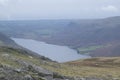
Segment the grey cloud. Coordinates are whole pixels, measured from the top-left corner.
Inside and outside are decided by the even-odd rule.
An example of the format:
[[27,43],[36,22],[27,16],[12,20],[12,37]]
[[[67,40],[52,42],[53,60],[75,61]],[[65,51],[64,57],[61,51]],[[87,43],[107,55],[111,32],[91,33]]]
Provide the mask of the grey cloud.
[[[4,6],[1,6],[0,10],[3,11],[1,15],[0,13],[0,17],[4,18],[15,19],[44,19],[49,18],[47,19],[66,18],[96,18],[112,16],[119,16],[120,14],[120,12],[118,11],[117,11],[120,7],[120,0],[7,0],[4,2],[5,0],[0,0],[0,4],[4,4]],[[113,14],[112,12],[113,10],[114,12]],[[111,9],[111,12],[108,12],[110,11]],[[4,16],[2,15],[3,13],[4,15]],[[109,11],[107,12],[108,9]]]

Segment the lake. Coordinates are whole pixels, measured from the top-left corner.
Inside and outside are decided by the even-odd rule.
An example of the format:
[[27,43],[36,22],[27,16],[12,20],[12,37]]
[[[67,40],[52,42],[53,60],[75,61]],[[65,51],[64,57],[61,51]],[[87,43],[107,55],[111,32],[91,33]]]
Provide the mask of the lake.
[[55,61],[61,62],[65,62],[79,59],[87,58],[90,56],[79,54],[77,52],[77,51],[66,46],[62,46],[50,44],[45,43],[45,42],[33,40],[31,39],[26,39],[16,38],[12,38],[16,43],[23,47],[28,49],[41,55],[49,58]]

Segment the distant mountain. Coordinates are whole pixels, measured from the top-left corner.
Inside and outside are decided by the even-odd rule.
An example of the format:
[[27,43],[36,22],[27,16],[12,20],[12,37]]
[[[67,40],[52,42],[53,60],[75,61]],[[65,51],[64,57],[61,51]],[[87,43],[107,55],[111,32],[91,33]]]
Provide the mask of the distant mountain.
[[0,31],[7,35],[11,36],[12,37],[27,38],[39,40],[44,41],[48,43],[60,45],[64,45],[69,46],[72,48],[77,49],[82,47],[86,47],[100,45],[105,45],[114,42],[118,42],[119,44],[120,38],[120,16],[115,16],[117,17],[111,17],[102,19],[98,19],[80,20],[36,20],[16,21],[0,21]]
[[113,17],[111,18],[102,19],[94,20],[86,20],[80,21],[82,20],[76,21],[74,21],[68,25],[68,26],[64,28],[64,31],[53,36],[52,35],[51,41],[55,41],[56,43],[58,40],[58,44],[60,42],[64,44],[66,44],[72,46],[79,47],[89,45],[97,45],[110,42],[115,41],[119,41],[120,39],[120,17]]
[[120,42],[115,42],[117,43],[113,42],[115,43],[111,43],[111,45],[107,47],[99,48],[93,51],[90,55],[93,57],[104,57],[102,56],[107,57],[116,57],[120,56]]
[[11,39],[7,36],[1,33],[0,34],[0,46],[17,46],[17,44]]

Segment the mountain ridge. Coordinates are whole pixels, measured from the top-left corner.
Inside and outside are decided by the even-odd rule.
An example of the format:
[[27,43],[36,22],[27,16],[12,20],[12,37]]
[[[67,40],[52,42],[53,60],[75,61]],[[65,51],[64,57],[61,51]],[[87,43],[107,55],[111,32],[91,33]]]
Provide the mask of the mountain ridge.
[[[1,21],[0,24],[0,31],[7,35],[8,35],[11,37],[15,37],[33,39],[37,40],[44,41],[50,44],[63,45],[68,46],[72,48],[76,49],[84,47],[94,46],[103,45],[111,44],[113,42],[118,42],[119,44],[120,38],[120,20],[120,16],[114,16],[116,17],[112,17],[100,19],[82,20],[46,20],[24,21]],[[14,28],[14,32],[13,30]],[[114,57],[114,54],[113,55]]]

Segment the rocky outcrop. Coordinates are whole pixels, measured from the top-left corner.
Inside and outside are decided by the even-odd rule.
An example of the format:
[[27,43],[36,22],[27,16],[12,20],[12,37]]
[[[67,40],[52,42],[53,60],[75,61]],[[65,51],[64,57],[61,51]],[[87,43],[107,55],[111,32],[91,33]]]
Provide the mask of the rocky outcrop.
[[107,77],[101,79],[101,78],[94,77],[90,77],[82,78],[76,77],[72,78],[59,75],[59,74],[48,71],[40,67],[36,66],[34,66],[30,65],[23,68],[20,68],[16,69],[9,66],[0,64],[0,80],[120,80],[120,79],[114,78],[112,78],[112,77],[108,75]]
[[56,73],[51,72],[40,67],[34,65],[33,67],[33,65],[29,65],[23,68],[18,68],[16,69],[9,66],[0,64],[0,80],[69,80],[69,79],[59,75]]

